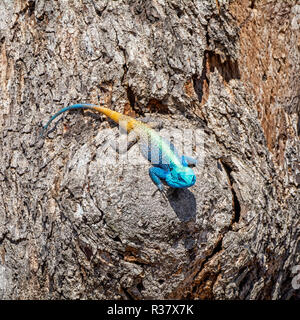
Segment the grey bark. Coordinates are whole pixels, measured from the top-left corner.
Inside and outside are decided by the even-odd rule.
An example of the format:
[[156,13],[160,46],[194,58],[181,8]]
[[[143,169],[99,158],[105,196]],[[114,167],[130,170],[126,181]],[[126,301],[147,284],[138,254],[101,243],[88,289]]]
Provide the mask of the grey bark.
[[[1,73],[0,100],[0,299],[143,299],[147,298],[230,299],[299,299],[299,290],[293,288],[293,268],[299,264],[299,200],[297,171],[299,167],[298,106],[288,113],[291,133],[284,154],[284,166],[278,167],[274,162],[254,105],[255,97],[248,91],[239,68],[239,27],[229,9],[231,1],[130,0],[116,1],[63,0],[55,1],[20,1],[0,0],[0,67]],[[117,136],[117,129],[101,117],[88,113],[74,112],[66,114],[44,140],[38,138],[41,127],[57,109],[78,102],[100,103],[121,112],[128,110],[141,118],[153,110],[152,117],[163,122],[165,130],[173,128],[202,130],[204,145],[204,164],[197,169],[197,184],[188,190],[169,191],[168,202],[162,198],[148,176],[148,166],[104,166],[101,160],[102,147],[105,142],[105,128],[111,128]],[[296,33],[295,20],[298,8],[295,1],[290,1],[290,12],[286,19],[292,22]],[[299,52],[293,52],[293,63],[299,65]]]

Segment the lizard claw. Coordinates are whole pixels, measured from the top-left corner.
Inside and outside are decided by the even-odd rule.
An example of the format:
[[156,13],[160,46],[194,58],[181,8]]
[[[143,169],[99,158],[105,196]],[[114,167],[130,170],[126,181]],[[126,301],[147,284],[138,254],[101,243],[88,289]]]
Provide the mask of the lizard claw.
[[167,201],[168,201],[167,193],[166,192],[163,188],[163,186],[161,186],[157,188],[152,195],[152,197],[159,191],[166,202]]
[[165,201],[167,202],[168,200],[167,194],[165,190],[163,189],[161,190],[160,191]]
[[163,189],[160,190],[159,188],[159,190],[162,196],[161,202],[162,206],[167,207],[168,205],[168,201],[169,203],[167,192]]
[[45,130],[46,129],[42,128],[39,133],[38,139],[43,139],[45,135]]

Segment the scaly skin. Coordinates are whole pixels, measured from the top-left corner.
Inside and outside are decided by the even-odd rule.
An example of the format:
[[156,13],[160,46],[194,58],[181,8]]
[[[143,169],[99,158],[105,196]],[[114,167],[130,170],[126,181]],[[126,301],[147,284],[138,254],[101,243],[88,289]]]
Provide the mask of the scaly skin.
[[140,148],[143,156],[151,162],[153,166],[149,170],[149,175],[160,191],[163,191],[163,185],[161,179],[165,180],[168,185],[174,188],[186,188],[194,185],[196,181],[196,177],[192,169],[187,166],[190,164],[196,165],[197,161],[195,159],[185,156],[179,156],[177,151],[171,142],[168,141],[163,138],[154,130],[142,122],[130,117],[104,107],[100,107],[92,104],[75,104],[62,109],[50,118],[46,125],[43,128],[44,132],[48,128],[49,124],[59,115],[66,111],[76,109],[88,109],[100,112],[110,118],[128,132],[134,131],[140,141]]

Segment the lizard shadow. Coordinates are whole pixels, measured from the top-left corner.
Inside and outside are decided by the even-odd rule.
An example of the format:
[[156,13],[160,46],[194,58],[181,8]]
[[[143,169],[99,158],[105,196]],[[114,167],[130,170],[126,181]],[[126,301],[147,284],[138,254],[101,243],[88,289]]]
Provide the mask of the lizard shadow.
[[174,189],[172,193],[171,194],[167,196],[170,204],[172,208],[181,222],[186,222],[191,220],[195,220],[196,216],[196,208],[197,210],[196,200],[194,195],[190,190],[186,189]]

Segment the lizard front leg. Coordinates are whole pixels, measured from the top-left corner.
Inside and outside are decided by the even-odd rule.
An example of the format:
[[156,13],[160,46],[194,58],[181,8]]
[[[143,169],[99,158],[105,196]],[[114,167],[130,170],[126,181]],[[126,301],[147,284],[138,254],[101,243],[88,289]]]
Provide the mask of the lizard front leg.
[[161,191],[160,192],[163,196],[166,202],[168,200],[167,197],[167,195],[163,187],[163,185],[161,179],[165,179],[167,175],[169,172],[159,167],[151,167],[149,170],[149,175],[152,180],[157,187],[158,189],[153,193],[153,197],[157,190]]
[[152,180],[157,187],[160,191],[163,191],[163,185],[161,179],[166,179],[166,177],[168,173],[167,171],[159,167],[151,167],[149,170],[149,175]]

